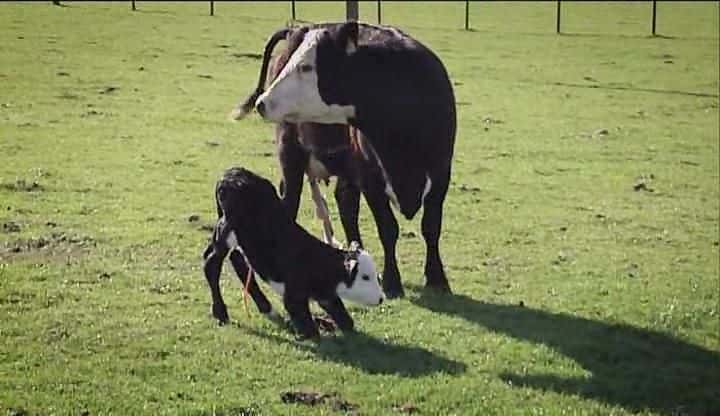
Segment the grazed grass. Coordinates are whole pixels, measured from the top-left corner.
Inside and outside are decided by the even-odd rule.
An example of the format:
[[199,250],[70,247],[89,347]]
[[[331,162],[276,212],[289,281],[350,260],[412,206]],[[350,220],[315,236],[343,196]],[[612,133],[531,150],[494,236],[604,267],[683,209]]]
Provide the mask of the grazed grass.
[[[131,13],[128,3],[71,3],[65,8],[47,4],[3,4],[0,22],[0,286],[0,409],[33,414],[330,414],[344,411],[378,415],[416,408],[423,414],[712,414],[720,410],[719,264],[718,3],[659,3],[658,31],[671,38],[649,38],[649,3],[563,3],[564,36],[554,36],[554,3],[473,3],[472,32],[461,32],[463,4],[383,2],[383,22],[399,25],[435,49],[449,68],[458,96],[459,129],[452,185],[447,200],[442,249],[455,296],[438,297],[423,293],[421,276],[424,248],[417,221],[403,222],[398,254],[409,297],[372,310],[352,308],[360,332],[349,336],[327,335],[320,343],[296,343],[285,327],[244,314],[239,286],[228,272],[223,283],[234,325],[218,329],[209,317],[209,296],[198,262],[213,217],[212,184],[224,168],[238,163],[276,181],[278,173],[271,140],[272,128],[254,116],[237,124],[226,122],[227,113],[256,83],[259,53],[268,34],[289,19],[288,3],[216,3],[216,17],[208,17],[206,3],[179,4],[138,2],[139,12]],[[343,3],[298,3],[298,18],[317,21],[343,18]],[[283,392],[317,391],[336,398],[313,406],[283,403]],[[370,250],[382,253],[366,206],[362,205],[361,227]],[[320,235],[308,194],[304,196],[299,222]],[[361,5],[362,16],[374,22],[374,2]]]

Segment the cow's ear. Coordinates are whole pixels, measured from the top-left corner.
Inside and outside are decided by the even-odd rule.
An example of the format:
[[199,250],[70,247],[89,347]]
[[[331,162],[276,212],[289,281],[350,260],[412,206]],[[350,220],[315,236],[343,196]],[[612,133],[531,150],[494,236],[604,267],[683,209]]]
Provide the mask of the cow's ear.
[[358,25],[356,21],[350,21],[343,24],[339,28],[337,36],[337,42],[339,47],[344,49],[348,55],[352,53],[357,49],[358,37]]

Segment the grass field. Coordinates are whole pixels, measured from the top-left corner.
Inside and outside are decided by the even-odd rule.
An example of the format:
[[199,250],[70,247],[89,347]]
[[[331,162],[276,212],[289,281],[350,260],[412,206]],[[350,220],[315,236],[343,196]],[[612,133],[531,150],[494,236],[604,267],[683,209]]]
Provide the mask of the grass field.
[[[563,4],[563,36],[554,34],[555,3],[473,3],[470,32],[462,31],[464,3],[383,3],[383,23],[398,25],[434,49],[449,68],[458,100],[459,126],[452,184],[447,198],[441,250],[455,295],[439,296],[422,291],[424,250],[418,219],[401,223],[398,257],[408,296],[373,309],[352,308],[358,334],[326,334],[320,342],[296,342],[288,330],[263,319],[253,307],[247,317],[238,280],[225,269],[223,286],[233,325],[218,327],[209,315],[210,298],[199,262],[208,234],[204,227],[214,219],[213,184],[226,167],[241,164],[277,182],[279,175],[269,126],[256,115],[235,124],[226,115],[255,85],[260,63],[253,55],[261,52],[267,35],[289,20],[289,3],[216,3],[216,16],[210,18],[206,2],[180,4],[141,2],[133,13],[128,3],[70,3],[63,8],[40,2],[0,4],[0,369],[0,411],[9,414],[99,415],[384,414],[463,415],[651,415],[720,415],[719,215],[718,3],[658,3],[658,37],[650,38],[650,2]],[[311,21],[344,19],[344,3],[298,3],[298,18]],[[287,391],[337,392],[337,397],[315,406],[283,403],[280,396]],[[363,201],[360,224],[367,245],[381,264],[382,252],[368,208]],[[321,230],[305,191],[298,221],[318,236]],[[375,22],[375,2],[361,3],[361,18]],[[266,288],[272,302],[280,308],[279,298]]]

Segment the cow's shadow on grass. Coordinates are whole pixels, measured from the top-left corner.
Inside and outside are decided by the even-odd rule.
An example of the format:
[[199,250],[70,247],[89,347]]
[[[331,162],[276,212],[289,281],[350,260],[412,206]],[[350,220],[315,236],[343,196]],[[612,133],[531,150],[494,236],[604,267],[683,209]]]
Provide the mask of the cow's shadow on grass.
[[466,365],[416,346],[401,345],[380,340],[358,331],[337,336],[329,336],[325,335],[316,341],[298,341],[278,335],[251,328],[243,328],[243,330],[261,338],[277,343],[284,343],[300,350],[311,352],[317,357],[324,360],[341,363],[360,369],[368,374],[388,374],[406,377],[418,377],[436,373],[458,374],[466,371]]
[[571,359],[591,374],[588,378],[568,378],[553,374],[529,374],[501,373],[501,378],[513,385],[570,394],[621,406],[632,411],[647,409],[665,414],[717,414],[720,409],[720,354],[655,331],[646,330],[623,324],[612,324],[560,313],[553,313],[522,306],[486,303],[461,295],[439,295],[418,289],[420,297],[410,298],[413,303],[438,313],[459,317],[492,331],[510,336],[519,340],[542,344]]

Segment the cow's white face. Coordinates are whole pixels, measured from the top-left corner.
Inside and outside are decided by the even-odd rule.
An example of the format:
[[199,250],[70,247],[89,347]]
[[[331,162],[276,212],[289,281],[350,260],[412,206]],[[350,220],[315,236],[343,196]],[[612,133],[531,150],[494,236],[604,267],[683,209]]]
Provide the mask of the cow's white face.
[[386,297],[380,285],[376,266],[370,254],[361,249],[356,260],[351,260],[350,268],[349,272],[353,278],[349,283],[342,282],[337,286],[336,291],[339,297],[359,304],[373,306],[381,304]]
[[[306,33],[301,43],[292,55],[283,69],[268,88],[255,102],[256,109],[266,119],[276,122],[313,122],[327,124],[346,124],[348,119],[355,116],[354,106],[348,105],[330,104],[324,101],[320,92],[318,70],[318,47],[324,42],[327,46],[330,42],[328,29],[312,29]],[[326,72],[324,76],[334,76]],[[353,51],[351,46],[348,52]]]

